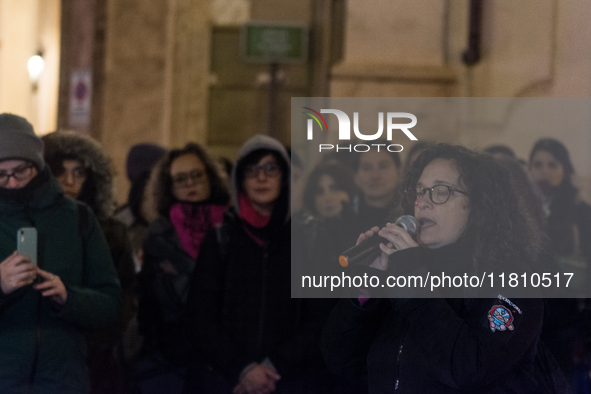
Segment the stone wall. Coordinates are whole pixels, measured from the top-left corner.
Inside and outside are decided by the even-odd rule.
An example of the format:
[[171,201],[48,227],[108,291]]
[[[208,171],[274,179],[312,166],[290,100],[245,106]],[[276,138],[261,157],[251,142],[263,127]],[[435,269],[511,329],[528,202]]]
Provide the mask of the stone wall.
[[105,60],[105,87],[100,138],[112,158],[117,172],[116,184],[119,203],[125,201],[129,184],[125,176],[125,160],[128,150],[135,144],[145,142],[157,143],[169,148],[182,146],[189,141],[203,142],[206,136],[207,90],[209,55],[209,1],[172,0],[160,1],[126,0],[111,0],[107,12],[107,27]]

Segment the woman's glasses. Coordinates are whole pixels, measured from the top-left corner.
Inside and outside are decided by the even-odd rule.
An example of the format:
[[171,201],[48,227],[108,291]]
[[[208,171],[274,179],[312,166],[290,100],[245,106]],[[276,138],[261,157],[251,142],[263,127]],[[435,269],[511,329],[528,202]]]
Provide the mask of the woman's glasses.
[[411,188],[406,190],[407,197],[409,202],[415,202],[418,198],[422,196],[428,191],[430,200],[435,204],[443,204],[447,202],[452,194],[456,192],[466,195],[468,195],[468,193],[458,189],[445,185],[437,185],[430,188],[419,187]]
[[182,186],[187,186],[189,179],[197,184],[201,184],[207,182],[207,177],[205,171],[198,169],[191,170],[193,171],[179,173],[171,177],[175,185]]
[[268,163],[260,165],[251,165],[246,167],[245,172],[245,176],[248,178],[257,178],[261,170],[264,172],[267,177],[277,177],[280,173],[280,169],[278,165],[274,163]]

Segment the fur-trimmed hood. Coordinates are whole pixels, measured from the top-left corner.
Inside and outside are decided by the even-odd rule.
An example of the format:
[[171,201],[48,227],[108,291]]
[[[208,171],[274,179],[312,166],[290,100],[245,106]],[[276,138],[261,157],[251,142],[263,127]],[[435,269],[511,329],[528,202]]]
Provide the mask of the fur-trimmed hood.
[[[44,155],[46,163],[55,174],[64,159],[72,159],[79,160],[90,174],[82,188],[80,200],[90,206],[99,219],[104,220],[112,216],[115,208],[113,193],[113,177],[111,169],[111,161],[97,141],[90,137],[71,131],[64,130],[55,132],[44,136],[45,150]],[[85,190],[93,190],[92,195],[87,197],[83,196]],[[93,185],[86,184],[93,181]]]

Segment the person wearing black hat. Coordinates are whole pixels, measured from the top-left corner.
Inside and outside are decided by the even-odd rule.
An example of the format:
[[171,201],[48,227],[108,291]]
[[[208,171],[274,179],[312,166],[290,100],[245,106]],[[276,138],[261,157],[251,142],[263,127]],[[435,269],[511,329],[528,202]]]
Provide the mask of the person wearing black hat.
[[[116,321],[121,307],[121,290],[105,238],[92,211],[65,196],[43,160],[43,142],[35,134],[31,125],[22,117],[5,113],[0,115],[0,258],[4,260],[0,264],[0,392],[71,393],[88,393],[88,385],[84,356],[84,331],[103,328]],[[36,267],[28,257],[15,252],[17,230],[24,227],[34,227],[38,235]]]

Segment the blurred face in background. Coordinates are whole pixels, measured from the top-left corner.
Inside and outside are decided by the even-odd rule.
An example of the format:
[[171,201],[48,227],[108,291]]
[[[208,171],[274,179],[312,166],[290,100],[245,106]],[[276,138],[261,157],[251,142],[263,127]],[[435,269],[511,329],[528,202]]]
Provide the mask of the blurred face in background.
[[66,196],[77,200],[88,175],[87,171],[81,161],[68,159],[62,161],[62,170],[55,176]]
[[564,168],[562,165],[550,152],[540,150],[535,152],[530,163],[530,171],[532,179],[541,189],[542,191],[546,191],[550,188],[559,187],[564,178]]
[[355,175],[355,180],[358,186],[361,190],[367,204],[371,206],[380,207],[384,207],[391,203],[395,196],[400,176],[400,171],[391,155],[387,151],[381,150],[379,152],[375,151],[371,151],[361,154],[357,171]]
[[243,187],[246,194],[254,208],[260,213],[264,215],[270,215],[274,206],[275,201],[279,197],[281,190],[281,185],[282,175],[281,170],[275,158],[272,154],[268,154],[260,159],[256,165],[250,165],[245,168]]
[[349,201],[349,196],[346,191],[340,190],[334,179],[330,175],[324,174],[319,177],[315,198],[315,208],[318,215],[324,218],[334,216],[339,214],[343,208],[343,204]]
[[207,200],[210,195],[210,186],[205,166],[196,154],[185,154],[174,159],[170,166],[170,175],[172,179],[172,193],[175,198],[180,201],[191,202],[199,202]]

